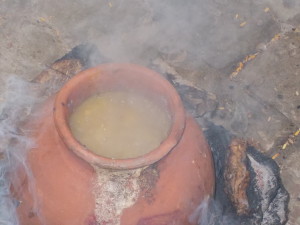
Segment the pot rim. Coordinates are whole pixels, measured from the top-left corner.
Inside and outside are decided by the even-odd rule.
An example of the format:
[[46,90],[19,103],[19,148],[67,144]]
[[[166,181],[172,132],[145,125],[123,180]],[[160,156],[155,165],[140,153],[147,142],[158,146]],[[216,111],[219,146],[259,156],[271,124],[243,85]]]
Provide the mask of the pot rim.
[[[109,63],[105,64],[102,64],[96,67],[85,70],[79,73],[67,82],[58,93],[55,99],[53,113],[56,129],[60,137],[67,147],[78,156],[93,166],[98,166],[103,168],[116,169],[133,169],[148,166],[158,161],[168,154],[177,144],[181,139],[185,126],[185,111],[180,98],[174,87],[165,79],[159,74],[145,67],[133,64],[117,63]],[[158,147],[146,154],[135,158],[121,159],[114,159],[105,157],[95,154],[75,139],[69,127],[67,117],[67,106],[68,98],[70,95],[83,80],[89,79],[93,76],[103,76],[103,71],[108,70],[115,70],[119,68],[133,70],[137,71],[144,76],[151,76],[151,79],[167,91],[168,96],[168,100],[172,101],[172,106],[171,111],[173,116],[172,118],[172,122],[169,134]]]

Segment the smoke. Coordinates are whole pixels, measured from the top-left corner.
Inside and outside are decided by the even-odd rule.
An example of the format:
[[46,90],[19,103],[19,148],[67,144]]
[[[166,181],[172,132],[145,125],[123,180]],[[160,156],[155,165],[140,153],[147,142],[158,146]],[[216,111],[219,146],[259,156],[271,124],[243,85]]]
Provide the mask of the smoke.
[[[215,169],[216,185],[215,194],[214,198],[206,198],[197,208],[189,219],[196,222],[200,225],[225,225],[229,224],[238,225],[254,225],[258,224],[269,225],[281,225],[286,223],[288,212],[289,194],[283,185],[280,176],[279,168],[275,161],[265,155],[249,144],[246,149],[246,167],[250,174],[250,181],[249,185],[246,189],[247,193],[247,200],[249,204],[249,213],[238,214],[238,209],[233,204],[225,190],[226,184],[224,173],[226,167],[226,163],[229,152],[229,148],[231,141],[234,136],[227,130],[221,126],[217,126],[210,122],[207,126],[205,134],[213,153]],[[235,172],[231,171],[233,177]]]
[[[163,55],[178,55],[182,53],[194,61],[199,66],[208,64],[219,69],[227,67],[255,49],[258,44],[270,40],[277,30],[277,26],[269,21],[273,19],[261,10],[265,3],[243,0],[239,1],[231,0],[222,1],[218,0],[191,0],[187,1],[177,0],[89,0],[62,1],[56,0],[52,1],[38,1],[33,6],[38,15],[46,19],[44,23],[54,27],[59,33],[61,39],[70,46],[88,42],[95,43],[104,55],[116,62],[133,62],[146,65],[152,60]],[[239,24],[247,19],[247,25],[241,30]],[[238,19],[234,19],[237,14],[241,15]],[[255,28],[255,32],[249,31]],[[250,8],[258,10],[247,10]],[[257,33],[261,34],[258,38]]]
[[[269,2],[269,0],[260,1],[236,0],[118,0],[78,0],[68,1],[54,0],[50,1],[32,0],[1,1],[0,13],[7,14],[6,17],[14,22],[5,26],[0,37],[4,40],[6,35],[16,46],[9,50],[0,46],[1,51],[5,57],[1,57],[0,64],[6,71],[18,71],[23,70],[25,74],[30,74],[34,68],[43,66],[65,51],[65,46],[72,47],[80,43],[90,42],[95,44],[105,56],[113,61],[133,62],[138,64],[149,65],[155,58],[166,57],[173,62],[184,62],[188,57],[198,68],[204,64],[219,69],[227,68],[243,56],[248,54],[259,44],[271,39],[278,30],[270,15],[263,12],[263,2]],[[20,124],[25,121],[28,115],[32,114],[32,107],[43,100],[39,95],[39,86],[25,81],[16,76],[0,74],[6,84],[0,100],[0,138],[1,142],[0,157],[0,225],[18,224],[15,214],[15,209],[18,203],[11,198],[9,190],[10,184],[9,175],[16,173],[22,167],[30,177],[30,170],[27,166],[25,158],[26,150],[35,144],[26,137],[26,130],[20,130]],[[231,216],[222,216],[222,208],[218,202],[207,200],[197,210],[198,214],[207,215],[206,212],[210,210],[215,213],[200,217],[203,224],[215,224],[210,221],[217,221],[221,224],[231,224]],[[18,18],[26,19],[26,23],[19,24],[15,18],[18,13]],[[235,113],[235,118],[242,122],[244,118]],[[243,29],[238,25],[247,20],[247,24]],[[234,19],[238,13],[240,19]],[[31,16],[25,17],[26,13]],[[15,36],[11,37],[12,32]]]
[[[6,80],[4,82],[4,91],[1,96],[0,115],[0,141],[1,145],[0,152],[0,225],[18,225],[18,219],[16,215],[16,209],[20,202],[12,197],[10,192],[12,178],[16,185],[20,184],[22,176],[20,172],[24,172],[30,180],[32,178],[31,174],[26,162],[26,150],[35,145],[30,139],[26,137],[26,133],[30,131],[21,128],[21,124],[26,121],[26,118],[33,113],[32,110],[35,104],[43,100],[38,94],[40,89],[34,84],[23,80],[16,76],[12,75],[8,75]],[[31,184],[29,188],[32,188],[33,180],[29,182]]]
[[199,206],[195,209],[193,213],[189,218],[190,221],[199,225],[240,225],[241,223],[235,215],[230,213],[224,214],[225,209],[222,206],[218,201],[208,197],[206,197]]
[[18,224],[18,221],[16,216],[15,215],[15,206],[10,196],[10,186],[8,181],[7,180],[7,172],[9,168],[8,162],[4,161],[4,159],[1,159],[0,162],[0,224],[3,225],[14,225]]

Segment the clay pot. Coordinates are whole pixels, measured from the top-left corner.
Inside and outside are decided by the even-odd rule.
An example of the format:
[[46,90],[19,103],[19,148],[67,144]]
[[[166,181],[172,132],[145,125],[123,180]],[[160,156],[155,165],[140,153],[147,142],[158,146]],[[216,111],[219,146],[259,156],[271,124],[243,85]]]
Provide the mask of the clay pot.
[[[13,186],[15,196],[21,202],[17,209],[22,225],[35,225],[39,224],[60,225],[113,225],[117,224],[126,225],[142,225],[195,224],[188,218],[206,196],[212,195],[214,191],[214,172],[211,152],[201,130],[193,118],[186,114],[182,105],[180,98],[172,85],[158,74],[146,68],[130,64],[104,64],[80,73],[70,80],[55,97],[50,98],[44,105],[39,107],[35,116],[28,122],[27,127],[32,131],[31,136],[36,143],[34,148],[28,151],[27,159],[32,174],[24,176],[22,184]],[[73,109],[89,96],[102,92],[129,88],[144,94],[158,102],[166,104],[172,119],[172,123],[169,135],[160,146],[149,153],[140,157],[129,159],[111,159],[99,156],[88,150],[73,137],[68,125],[68,118]]]

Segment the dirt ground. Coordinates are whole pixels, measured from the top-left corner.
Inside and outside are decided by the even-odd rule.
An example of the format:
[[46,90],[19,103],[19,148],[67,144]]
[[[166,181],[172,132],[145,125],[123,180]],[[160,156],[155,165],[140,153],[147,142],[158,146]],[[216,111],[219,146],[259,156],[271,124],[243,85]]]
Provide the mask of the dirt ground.
[[287,224],[294,225],[300,224],[300,135],[296,134],[300,126],[300,0],[192,0],[188,1],[180,0],[151,1],[145,0],[75,0],[71,1],[59,0],[44,1],[40,0],[0,0],[0,95],[4,90],[5,78],[16,75],[28,80],[32,79],[55,60],[61,57],[78,44],[89,43],[95,44],[103,56],[115,62],[130,62],[147,66],[154,65],[164,71],[172,71],[208,94],[215,103],[216,110],[212,113],[203,112],[198,119],[200,123],[206,119],[222,125],[238,136],[243,137],[260,146],[260,150],[266,154],[275,158],[281,169],[282,178],[285,186],[291,195],[289,220]]

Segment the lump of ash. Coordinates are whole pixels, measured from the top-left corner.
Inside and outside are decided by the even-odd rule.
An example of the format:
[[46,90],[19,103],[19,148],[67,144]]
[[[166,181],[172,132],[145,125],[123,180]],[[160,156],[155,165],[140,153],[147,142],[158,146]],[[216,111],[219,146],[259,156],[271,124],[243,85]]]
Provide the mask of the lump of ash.
[[[216,185],[215,199],[209,199],[200,205],[197,210],[200,215],[199,224],[204,225],[226,225],[230,224],[255,225],[284,225],[287,221],[289,196],[280,179],[279,168],[273,159],[267,157],[252,146],[245,144],[245,141],[235,138],[224,128],[210,123],[205,133],[212,150],[215,163]],[[234,149],[236,146],[240,146],[240,150]]]

